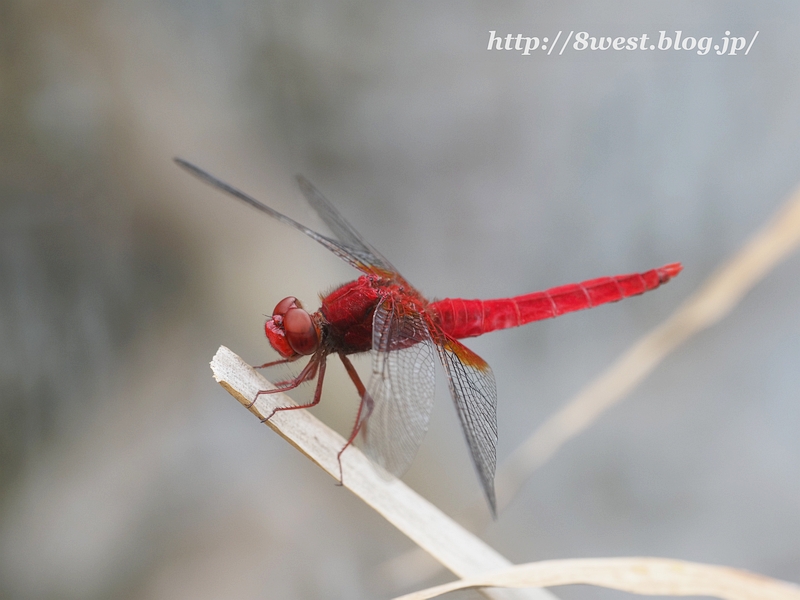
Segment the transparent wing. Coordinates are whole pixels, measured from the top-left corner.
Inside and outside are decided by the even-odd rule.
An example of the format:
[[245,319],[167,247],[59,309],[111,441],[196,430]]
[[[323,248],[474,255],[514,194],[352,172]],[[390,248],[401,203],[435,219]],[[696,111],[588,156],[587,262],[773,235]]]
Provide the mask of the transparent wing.
[[497,513],[494,486],[494,477],[496,465],[497,426],[496,413],[497,395],[494,377],[489,365],[477,355],[459,342],[440,332],[441,342],[436,345],[442,363],[446,371],[450,389],[474,463],[493,514]]
[[302,175],[298,175],[297,179],[301,190],[307,200],[337,238],[362,259],[364,264],[388,273],[397,274],[397,270],[376,250],[369,244],[319,191]]
[[400,276],[387,260],[371,248],[324,197],[304,178],[299,178],[301,189],[308,200],[338,239],[333,239],[318,233],[275,210],[256,199],[226,183],[200,168],[180,158],[174,158],[177,164],[210,185],[246,203],[277,220],[302,232],[325,247],[360,271],[367,273],[393,277],[402,280]]
[[369,457],[388,471],[399,476],[404,473],[412,461],[427,430],[434,398],[435,374],[434,346],[425,319],[417,312],[406,314],[398,311],[393,298],[387,298],[376,308],[373,319],[372,374],[366,390],[374,402],[374,407],[362,430],[362,446]]

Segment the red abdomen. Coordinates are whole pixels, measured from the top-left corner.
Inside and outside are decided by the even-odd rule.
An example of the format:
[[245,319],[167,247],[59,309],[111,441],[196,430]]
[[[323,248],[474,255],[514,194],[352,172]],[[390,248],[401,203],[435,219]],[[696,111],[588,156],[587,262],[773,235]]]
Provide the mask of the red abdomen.
[[555,317],[565,313],[593,307],[643,293],[658,287],[677,275],[683,269],[679,262],[642,273],[600,278],[511,298],[487,300],[446,299],[429,304],[429,311],[444,331],[457,339],[476,336],[495,330],[519,326],[531,322]]

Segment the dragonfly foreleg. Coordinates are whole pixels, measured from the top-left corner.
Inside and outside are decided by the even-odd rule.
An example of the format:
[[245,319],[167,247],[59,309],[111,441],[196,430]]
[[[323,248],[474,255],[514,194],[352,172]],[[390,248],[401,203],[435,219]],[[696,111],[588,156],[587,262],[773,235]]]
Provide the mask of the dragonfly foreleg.
[[[282,411],[311,408],[320,402],[326,364],[325,357],[318,361],[311,361],[314,363],[313,374],[293,386],[296,387],[301,383],[312,380],[319,369],[316,390],[312,401],[306,404],[280,407],[275,408],[267,417],[262,419],[261,422],[265,423],[271,419],[277,412]],[[276,389],[274,390],[267,390],[263,393],[269,393],[280,390]]]
[[324,356],[321,360],[312,358],[309,362],[297,376],[289,380],[277,383],[273,389],[269,390],[262,390],[258,391],[253,400],[248,404],[246,408],[251,408],[255,403],[260,395],[264,395],[269,394],[288,391],[296,388],[303,383],[313,380],[316,376],[321,362],[324,367],[325,361]]
[[285,358],[269,362],[259,366],[252,367],[256,369],[261,369],[279,365],[283,364],[287,364],[295,361],[302,357],[302,355],[296,355],[289,358]]

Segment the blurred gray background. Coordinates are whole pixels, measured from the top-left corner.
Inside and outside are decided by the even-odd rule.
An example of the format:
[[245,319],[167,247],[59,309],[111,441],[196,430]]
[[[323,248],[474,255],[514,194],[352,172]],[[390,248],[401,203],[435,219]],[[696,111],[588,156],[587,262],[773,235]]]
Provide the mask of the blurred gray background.
[[[793,2],[510,2],[498,3],[204,1],[62,3],[3,0],[0,11],[0,597],[26,599],[385,598],[431,582],[400,586],[383,576],[383,564],[413,545],[247,412],[214,383],[207,363],[222,343],[256,365],[275,357],[263,336],[263,320],[279,299],[294,294],[315,309],[318,296],[357,274],[313,242],[204,186],[172,165],[175,154],[193,161],[312,227],[324,229],[294,188],[294,173],[306,174],[376,247],[429,297],[493,297],[519,294],[603,275],[639,271],[681,260],[686,271],[666,288],[628,301],[468,342],[492,365],[499,385],[500,459],[643,333],[663,320],[778,207],[800,179],[800,4]],[[529,481],[516,501],[481,535],[514,562],[571,557],[653,555],[728,565],[800,581],[800,256],[793,255],[756,287],[724,322],[694,338],[666,361],[629,399],[568,445]],[[625,37],[679,30],[695,37],[760,34],[748,56],[700,56],[690,52],[565,52],[563,56],[487,51],[488,31],[553,37],[559,29]],[[406,482],[452,514],[482,498],[442,379],[431,429]],[[352,425],[358,400],[340,366],[332,364],[319,417],[343,433]],[[629,598],[627,594],[577,587],[553,590],[564,599]]]

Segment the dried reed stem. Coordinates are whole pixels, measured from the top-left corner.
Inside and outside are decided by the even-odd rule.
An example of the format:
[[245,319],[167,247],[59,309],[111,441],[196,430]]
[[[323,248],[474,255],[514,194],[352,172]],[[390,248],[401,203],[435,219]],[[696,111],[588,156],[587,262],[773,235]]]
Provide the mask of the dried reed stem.
[[[345,487],[354,493],[448,569],[461,578],[468,577],[510,566],[510,562],[473,534],[463,528],[399,480],[379,471],[358,449],[353,447],[342,454],[342,462]],[[336,479],[340,476],[336,455],[345,443],[344,439],[305,410],[278,412],[268,423],[271,428]],[[223,346],[218,350],[211,363],[215,379],[244,406],[248,406],[259,390],[274,389],[269,382],[229,349]],[[286,406],[294,404],[285,394],[260,395],[250,412],[262,419],[278,406]],[[493,598],[527,598],[533,600],[554,600],[555,596],[544,590],[486,590],[486,594]]]
[[425,600],[456,590],[489,586],[507,587],[554,586],[576,584],[588,584],[640,594],[680,596],[707,596],[730,600],[800,600],[800,586],[731,568],[659,558],[634,557],[630,558],[574,559],[544,561],[517,566],[498,572],[431,588],[403,596],[394,600]]

